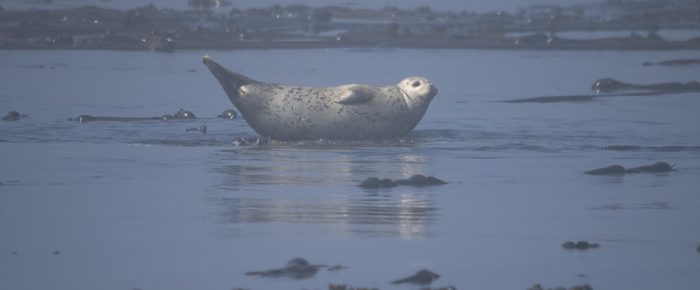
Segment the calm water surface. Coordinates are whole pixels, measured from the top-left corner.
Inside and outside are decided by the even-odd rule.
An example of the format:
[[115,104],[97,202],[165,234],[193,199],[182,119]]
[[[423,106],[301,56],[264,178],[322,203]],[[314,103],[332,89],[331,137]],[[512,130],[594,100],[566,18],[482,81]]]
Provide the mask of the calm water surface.
[[[518,98],[589,93],[592,81],[605,76],[636,83],[698,80],[700,66],[676,67],[642,66],[642,62],[700,57],[696,51],[650,52],[487,51],[471,50],[338,50],[188,51],[170,54],[98,51],[0,51],[0,114],[14,109],[30,116],[17,122],[0,123],[0,289],[230,289],[237,286],[255,289],[324,289],[329,282],[385,289],[416,289],[387,283],[426,267],[442,275],[432,286],[454,285],[459,289],[525,289],[538,282],[549,288],[589,283],[596,289],[695,289],[699,282],[700,255],[695,249],[700,241],[700,197],[697,189],[700,166],[700,99],[698,93],[636,97],[601,98],[587,103],[513,104],[500,101]],[[264,81],[319,86],[349,83],[392,84],[409,75],[422,75],[433,81],[441,91],[412,135],[400,140],[349,142],[318,141],[240,146],[230,145],[234,137],[256,137],[244,120],[221,120],[215,116],[233,105],[199,59],[204,53],[235,70]],[[281,267],[293,257],[304,257],[313,263],[349,266],[341,272],[320,271],[314,278],[302,280],[247,277],[244,272]],[[450,183],[440,187],[363,190],[356,185],[369,176],[403,178],[417,173],[436,176]],[[162,122],[110,122],[81,124],[65,120],[80,115],[156,116],[173,113],[182,107],[196,113],[198,120]],[[633,167],[658,161],[676,164],[677,172],[606,177],[584,175],[585,170],[616,164]],[[567,252],[559,246],[567,240],[600,242],[601,249],[585,252]],[[210,133],[184,132],[207,121]],[[624,151],[606,150],[607,145],[633,145],[637,149]]]

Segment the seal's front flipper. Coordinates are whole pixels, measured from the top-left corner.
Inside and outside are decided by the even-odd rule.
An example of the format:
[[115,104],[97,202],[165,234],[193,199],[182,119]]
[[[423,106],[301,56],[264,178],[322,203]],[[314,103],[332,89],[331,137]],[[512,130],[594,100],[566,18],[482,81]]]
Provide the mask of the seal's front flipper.
[[257,83],[256,81],[246,76],[231,71],[225,68],[213,60],[208,56],[204,56],[202,59],[203,62],[209,69],[222,86],[226,93],[231,99],[236,98],[240,96],[239,88],[242,86],[253,83]]
[[352,105],[366,103],[372,99],[372,92],[369,92],[368,89],[360,85],[348,85],[343,88],[345,90],[333,100],[337,103],[347,105]]

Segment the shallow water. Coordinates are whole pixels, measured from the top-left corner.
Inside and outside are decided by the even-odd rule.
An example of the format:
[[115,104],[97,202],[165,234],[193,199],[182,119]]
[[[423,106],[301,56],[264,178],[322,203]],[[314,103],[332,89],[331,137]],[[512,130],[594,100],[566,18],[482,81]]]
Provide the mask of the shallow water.
[[[594,79],[608,77],[636,83],[698,80],[700,66],[676,67],[642,66],[642,62],[700,57],[696,51],[651,52],[579,51],[382,50],[338,50],[188,51],[170,54],[102,51],[0,51],[0,114],[14,109],[30,116],[17,122],[0,123],[0,289],[228,289],[239,286],[254,289],[324,289],[329,282],[387,289],[416,289],[387,283],[425,267],[442,275],[432,286],[454,285],[459,289],[525,289],[535,283],[550,287],[589,283],[596,289],[692,289],[698,286],[700,201],[696,187],[700,168],[700,94],[694,93],[653,96],[601,98],[582,103],[514,104],[499,101],[540,96],[587,94]],[[230,145],[234,137],[256,137],[244,120],[224,120],[214,117],[232,105],[199,59],[204,53],[235,70],[260,80],[316,86],[349,83],[392,84],[409,75],[424,75],[441,91],[412,135],[399,140],[352,142],[315,141],[238,146]],[[350,266],[341,272],[320,271],[313,279],[300,280],[247,277],[244,272],[279,268],[293,257],[304,257],[312,263]],[[365,190],[356,186],[366,177],[406,178],[414,174],[433,175],[450,183],[436,187]],[[200,119],[183,121],[110,122],[82,124],[65,120],[80,115],[156,116],[175,113],[180,107],[193,111]],[[661,174],[640,174],[606,177],[584,175],[583,171],[615,164],[631,167],[663,161],[675,164],[678,171]],[[569,253],[559,246],[566,240],[600,242],[601,249]],[[207,121],[209,133],[184,132]]]

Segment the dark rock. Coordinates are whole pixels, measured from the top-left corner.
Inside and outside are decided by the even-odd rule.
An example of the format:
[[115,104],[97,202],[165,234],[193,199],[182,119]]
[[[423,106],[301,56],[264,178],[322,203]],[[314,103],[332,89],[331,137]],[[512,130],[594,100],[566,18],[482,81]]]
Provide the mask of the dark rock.
[[626,171],[624,167],[620,165],[613,165],[606,167],[587,171],[584,173],[591,175],[621,175],[626,173]]
[[669,172],[673,170],[673,166],[665,162],[658,162],[653,164],[631,168],[626,170],[627,173],[658,173]]
[[665,162],[658,162],[653,164],[626,169],[620,165],[613,165],[603,168],[596,169],[584,172],[587,174],[594,175],[620,175],[630,173],[660,173],[669,172],[674,170],[674,166],[669,164]]
[[417,186],[422,186],[427,184],[428,182],[428,180],[426,176],[419,174],[415,174],[417,175],[413,175],[408,179],[410,183],[410,185]]
[[439,179],[432,176],[412,175],[409,179],[411,182],[413,186],[427,186],[440,185],[447,184],[447,182],[445,182]]
[[562,248],[569,250],[572,250],[576,248],[576,243],[575,243],[572,241],[568,241],[562,244]]
[[340,265],[334,265],[336,266],[332,266],[327,269],[329,271],[338,271],[348,269],[348,267]]
[[53,255],[57,255],[60,254],[60,251],[56,250],[57,251],[53,251]]
[[591,243],[584,241],[580,241],[576,243],[576,249],[583,250],[585,250],[599,248],[599,244],[595,243]]
[[309,262],[302,258],[295,258],[290,260],[284,268],[273,269],[264,271],[247,272],[246,275],[257,275],[263,277],[286,277],[294,279],[304,279],[313,277],[317,273],[319,269],[326,266],[322,265],[313,265],[309,263]]
[[[534,284],[533,286],[527,289],[528,290],[567,290],[565,287],[548,288],[544,288],[539,284]],[[573,286],[569,288],[568,289],[569,290],[593,290],[593,289],[590,285],[586,284],[583,285]]]
[[395,187],[397,184],[393,181],[390,179],[386,178],[381,180],[375,177],[370,177],[366,179],[360,184],[360,187],[368,189],[372,189],[385,188]]
[[583,250],[596,249],[600,247],[600,245],[596,243],[590,243],[586,241],[580,241],[575,243],[572,241],[568,241],[562,244],[562,248],[563,248],[567,250]]
[[431,283],[435,280],[439,279],[440,275],[424,269],[417,272],[413,275],[408,277],[397,280],[390,282],[393,284],[405,284],[403,283],[422,285],[427,285]]
[[328,289],[329,290],[380,290],[376,288],[357,287],[359,288],[357,288],[345,285],[339,284],[329,284]]
[[2,120],[7,121],[19,121],[22,116],[19,112],[15,111],[9,111],[2,119]]
[[700,253],[700,245],[698,245],[698,248],[697,246],[696,251]]
[[375,177],[371,177],[366,179],[360,186],[364,188],[386,188],[393,187],[399,185],[410,186],[414,186],[418,187],[427,186],[447,184],[447,182],[431,176],[425,176],[419,174],[411,176],[409,179],[404,179],[392,180],[387,178],[381,180]]
[[646,66],[651,65],[674,66],[676,66],[695,65],[700,64],[700,59],[673,59],[675,60],[671,60],[656,62],[657,63],[649,62],[645,62],[642,64]]
[[360,184],[360,187],[369,189],[380,188],[381,186],[381,180],[375,177],[370,177],[366,179]]
[[176,119],[196,119],[196,116],[190,111],[188,111],[181,109],[174,115],[175,120]]
[[234,110],[230,109],[226,109],[221,115],[218,115],[219,118],[228,119],[234,119],[238,118],[238,113]]

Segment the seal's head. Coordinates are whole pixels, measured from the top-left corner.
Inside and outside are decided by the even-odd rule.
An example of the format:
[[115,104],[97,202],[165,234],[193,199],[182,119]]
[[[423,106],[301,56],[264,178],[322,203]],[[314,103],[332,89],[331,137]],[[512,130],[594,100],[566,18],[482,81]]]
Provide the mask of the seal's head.
[[426,79],[421,77],[408,77],[399,82],[397,85],[401,91],[404,95],[405,100],[409,106],[416,104],[421,104],[429,102],[436,96],[438,91],[436,87],[430,82]]
[[243,75],[231,71],[225,68],[213,60],[208,56],[205,55],[202,59],[203,63],[205,64],[222,86],[224,90],[232,102],[236,105],[236,99],[245,94],[246,92],[242,86],[252,83],[256,83],[258,82]]

